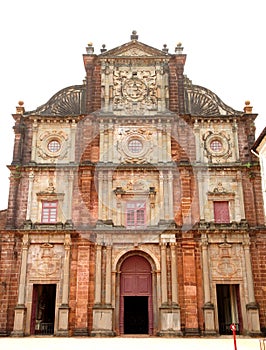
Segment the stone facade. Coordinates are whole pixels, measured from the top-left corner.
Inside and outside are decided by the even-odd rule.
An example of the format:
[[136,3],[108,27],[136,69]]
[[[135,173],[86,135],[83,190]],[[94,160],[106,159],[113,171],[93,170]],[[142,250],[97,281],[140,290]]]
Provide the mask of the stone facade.
[[264,203],[265,223],[266,221],[266,127],[265,127],[260,134],[255,143],[253,146],[252,151],[259,157],[261,168],[262,182],[262,186]]
[[259,162],[250,151],[255,140],[254,114],[248,103],[242,113],[226,105],[210,90],[193,84],[184,74],[186,56],[180,43],[176,46],[174,54],[170,54],[166,46],[159,50],[139,42],[137,33],[133,32],[129,42],[111,50],[102,49],[97,56],[91,43],[83,56],[86,78],[83,85],[68,87],[58,92],[46,103],[33,111],[26,111],[21,101],[13,117],[15,137],[13,159],[10,169],[10,189],[8,210],[1,215],[1,295],[0,334],[7,335],[54,334],[58,336],[86,335],[91,336],[112,336],[126,334],[139,334],[171,336],[230,334],[230,323],[236,323],[239,334],[259,336],[266,325],[265,314],[266,307],[265,288],[266,267],[264,262],[266,251],[260,168]]

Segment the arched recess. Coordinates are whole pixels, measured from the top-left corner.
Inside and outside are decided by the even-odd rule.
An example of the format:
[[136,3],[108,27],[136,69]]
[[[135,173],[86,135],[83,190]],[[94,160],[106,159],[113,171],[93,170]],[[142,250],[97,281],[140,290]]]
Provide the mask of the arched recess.
[[154,323],[157,318],[156,315],[156,294],[157,276],[153,273],[154,269],[154,264],[149,257],[141,252],[137,252],[135,251],[122,256],[118,263],[117,286],[118,297],[117,300],[118,308],[117,319],[119,327],[119,334],[147,334],[152,335],[154,331]]

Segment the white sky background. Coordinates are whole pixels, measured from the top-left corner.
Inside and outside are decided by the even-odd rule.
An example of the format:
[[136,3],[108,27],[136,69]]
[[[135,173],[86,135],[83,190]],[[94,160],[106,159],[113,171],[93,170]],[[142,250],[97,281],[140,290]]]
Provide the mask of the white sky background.
[[90,0],[1,0],[0,5],[0,31],[1,35],[0,72],[0,148],[0,210],[7,208],[9,180],[9,172],[5,165],[11,164],[13,152],[13,117],[19,100],[24,101],[25,110],[32,110],[48,101],[56,92],[70,85],[81,84],[85,74],[82,57],[88,42],[93,42],[96,54],[99,54],[103,43],[108,50],[130,41],[131,30],[137,30],[139,41],[159,49],[163,49],[163,44],[167,44],[170,53],[174,53],[175,43],[182,42],[187,59],[184,73],[196,84],[206,87],[218,95],[224,103],[237,110],[243,110],[246,100],[250,100],[254,112],[259,114],[256,121],[257,137],[266,125],[265,121],[266,115],[265,89],[266,79],[266,52],[265,47],[266,25],[265,0],[162,0],[104,0],[100,1]]

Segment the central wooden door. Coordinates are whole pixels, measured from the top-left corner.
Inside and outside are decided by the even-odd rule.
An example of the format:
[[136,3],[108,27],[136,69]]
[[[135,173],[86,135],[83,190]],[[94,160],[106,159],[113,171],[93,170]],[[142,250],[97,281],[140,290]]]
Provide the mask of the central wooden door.
[[148,261],[144,257],[136,255],[128,258],[124,261],[121,267],[120,294],[120,334],[152,334],[153,329],[152,304],[152,298],[151,267]]

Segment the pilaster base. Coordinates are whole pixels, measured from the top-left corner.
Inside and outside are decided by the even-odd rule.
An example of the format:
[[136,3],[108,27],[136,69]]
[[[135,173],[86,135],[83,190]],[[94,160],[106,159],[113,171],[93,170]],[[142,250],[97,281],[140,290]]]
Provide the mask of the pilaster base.
[[200,335],[200,330],[197,328],[185,328],[184,333],[184,335],[190,337],[188,336],[195,337],[199,337]]
[[205,328],[204,331],[204,335],[212,336],[216,336],[217,334],[216,330],[215,330],[214,311],[214,305],[210,303],[206,303],[203,307],[204,317]]
[[160,322],[161,328],[159,332],[158,333],[159,336],[182,336],[180,317],[180,308],[177,304],[176,306],[162,306],[160,309]]
[[248,326],[248,335],[253,336],[261,336],[260,324],[259,319],[259,312],[258,305],[255,303],[250,303],[246,305],[247,312]]
[[6,331],[2,330],[0,330],[0,338],[3,337],[8,336],[8,333]]
[[27,308],[23,305],[17,305],[15,309],[14,326],[11,336],[17,337],[21,337],[25,335],[25,325]]
[[115,337],[116,335],[116,333],[112,331],[100,330],[92,330],[90,334],[91,337]]
[[87,328],[78,328],[74,330],[73,335],[74,336],[87,336],[89,335],[88,330]]
[[113,318],[113,309],[111,306],[107,305],[95,305],[93,309],[93,326],[92,330],[90,334],[92,336],[99,336],[97,337],[106,336],[115,336],[115,332],[113,330],[113,326],[112,322]]
[[62,305],[59,307],[58,320],[58,330],[57,328],[56,336],[60,336],[65,337],[69,335],[68,330],[68,322],[69,310],[69,306],[67,305]]

